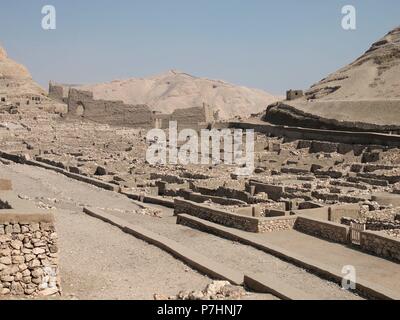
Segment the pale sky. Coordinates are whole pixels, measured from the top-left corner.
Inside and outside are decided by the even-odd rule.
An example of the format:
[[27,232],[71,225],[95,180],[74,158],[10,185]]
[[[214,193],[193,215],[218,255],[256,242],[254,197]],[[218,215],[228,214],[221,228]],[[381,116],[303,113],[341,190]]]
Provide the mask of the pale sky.
[[[27,66],[36,81],[46,87],[49,80],[67,83],[92,83],[132,77],[141,77],[163,73],[171,69],[177,69],[197,76],[224,80],[232,83],[265,90],[275,94],[283,94],[287,88],[305,88],[353,60],[367,50],[372,43],[400,24],[400,0],[356,0],[352,1],[290,0],[271,1],[265,0],[145,0],[45,0],[1,0],[0,41],[7,51],[10,57]],[[357,12],[357,31],[346,31],[341,27],[342,7],[348,4],[355,5]],[[42,14],[41,10],[44,5],[54,5],[57,13],[57,30],[44,31],[41,27]]]

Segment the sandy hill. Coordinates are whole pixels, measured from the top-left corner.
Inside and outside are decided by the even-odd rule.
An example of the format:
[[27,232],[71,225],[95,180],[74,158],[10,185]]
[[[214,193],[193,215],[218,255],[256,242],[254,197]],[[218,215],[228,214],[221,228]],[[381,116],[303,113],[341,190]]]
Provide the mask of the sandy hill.
[[390,32],[384,37],[372,45],[369,50],[355,61],[327,77],[311,87],[306,93],[308,99],[338,100],[349,99],[381,99],[400,98],[400,26]]
[[244,87],[236,86],[222,81],[218,81],[195,77],[185,73],[176,71],[169,71],[167,73],[147,78],[137,78],[113,81],[109,83],[105,83],[80,86],[79,88],[84,90],[93,91],[95,99],[117,100],[121,100],[129,104],[146,104],[154,111],[165,113],[170,113],[177,109],[181,109],[201,106],[205,103],[213,107],[218,112],[220,119],[230,119],[236,116],[247,117],[254,113],[258,113],[264,110],[267,105],[280,99],[280,97],[276,97],[261,90],[251,89]]
[[0,93],[8,95],[9,97],[16,96],[23,94],[35,94],[44,95],[45,91],[37,84],[33,81],[31,76],[29,72],[26,67],[14,61],[8,57],[6,51],[0,46]]
[[304,97],[293,101],[286,101],[269,106],[265,119],[273,123],[308,127],[353,130],[393,131],[400,132],[400,26],[389,32],[386,36],[376,42],[360,57],[352,63],[333,73],[307,90]]

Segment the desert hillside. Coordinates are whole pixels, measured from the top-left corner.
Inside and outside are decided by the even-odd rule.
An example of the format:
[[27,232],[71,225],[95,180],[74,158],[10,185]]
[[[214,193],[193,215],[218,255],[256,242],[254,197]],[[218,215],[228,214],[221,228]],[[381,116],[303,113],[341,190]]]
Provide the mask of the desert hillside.
[[96,99],[117,100],[121,100],[129,104],[146,104],[154,111],[165,113],[170,113],[177,109],[189,108],[199,106],[205,103],[210,105],[218,112],[220,119],[229,119],[238,116],[245,118],[252,114],[262,112],[269,104],[281,99],[263,91],[234,85],[221,81],[211,80],[192,76],[186,73],[175,71],[169,71],[167,73],[147,78],[136,78],[124,80],[118,80],[107,83],[80,86],[81,89],[92,91]]
[[386,36],[376,42],[361,56],[352,63],[333,73],[314,85],[299,99],[277,103],[269,106],[264,120],[278,124],[319,128],[371,131],[400,132],[400,26],[389,32]]
[[42,95],[46,92],[37,84],[33,81],[31,76],[29,72],[26,67],[20,64],[9,58],[4,48],[0,47],[0,92],[6,94],[11,97],[23,94],[37,94]]
[[311,87],[306,93],[307,99],[339,100],[348,99],[393,99],[400,98],[400,26],[391,31],[384,37],[372,45],[365,54],[360,57],[354,62],[335,72]]

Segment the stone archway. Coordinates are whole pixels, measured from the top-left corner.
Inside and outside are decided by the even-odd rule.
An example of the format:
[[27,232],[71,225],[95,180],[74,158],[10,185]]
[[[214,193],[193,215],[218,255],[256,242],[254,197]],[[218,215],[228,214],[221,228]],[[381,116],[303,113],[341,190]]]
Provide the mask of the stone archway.
[[76,109],[75,111],[75,115],[78,116],[83,116],[85,112],[85,108],[84,104],[80,101],[78,102],[77,103]]

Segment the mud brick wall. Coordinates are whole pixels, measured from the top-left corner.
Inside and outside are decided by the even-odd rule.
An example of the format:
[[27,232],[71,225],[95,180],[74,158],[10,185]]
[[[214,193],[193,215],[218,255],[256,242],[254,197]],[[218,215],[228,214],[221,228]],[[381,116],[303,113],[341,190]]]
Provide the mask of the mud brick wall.
[[320,220],[307,217],[308,218],[299,216],[296,221],[294,228],[299,231],[307,234],[321,238],[327,240],[339,243],[346,244],[349,242],[349,238],[350,228],[346,226],[335,223]]
[[[0,212],[0,296],[47,296],[61,293],[60,284],[58,262],[58,252],[57,235],[53,221],[40,222],[40,219],[34,218],[32,222],[20,220],[8,214],[4,215]],[[23,220],[30,220],[32,217]]]
[[374,254],[378,256],[398,262],[400,262],[400,239],[393,238],[376,232],[370,231],[361,232],[361,249],[366,252]]
[[145,105],[132,105],[126,104],[121,101],[116,101],[98,100],[94,99],[92,92],[75,89],[70,89],[68,99],[68,113],[71,115],[80,115],[78,112],[79,108],[83,108],[83,112],[82,116],[87,119],[102,123],[113,125],[119,125],[129,127],[139,127],[149,128],[153,126],[154,119],[153,118],[153,114],[149,107]]

